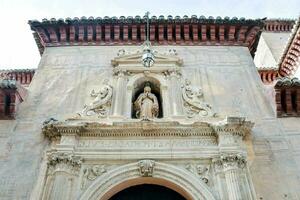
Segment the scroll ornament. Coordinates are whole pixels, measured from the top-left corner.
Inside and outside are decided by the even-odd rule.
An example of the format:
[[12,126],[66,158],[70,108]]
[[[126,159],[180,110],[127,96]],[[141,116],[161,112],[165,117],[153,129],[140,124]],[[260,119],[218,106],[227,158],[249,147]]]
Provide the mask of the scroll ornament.
[[89,105],[85,105],[83,110],[81,113],[77,113],[81,116],[92,116],[96,115],[100,118],[106,117],[108,113],[111,106],[112,100],[113,91],[113,87],[108,83],[108,80],[104,80],[102,88],[98,91],[100,92],[94,92],[96,91],[92,90],[90,96],[94,98],[94,99]]
[[203,101],[203,93],[201,89],[202,88],[196,88],[192,86],[190,81],[187,78],[182,86],[182,96],[184,103],[184,107],[186,108],[186,112],[189,118],[192,118],[197,116],[204,117],[208,117],[213,116],[213,117],[217,114],[212,111],[212,109],[211,105]]

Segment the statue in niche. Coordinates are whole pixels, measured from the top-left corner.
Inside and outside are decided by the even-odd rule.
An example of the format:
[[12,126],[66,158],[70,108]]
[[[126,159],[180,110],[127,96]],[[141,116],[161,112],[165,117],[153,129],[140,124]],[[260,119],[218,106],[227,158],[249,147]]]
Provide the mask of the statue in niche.
[[90,96],[93,97],[94,97],[94,99],[89,105],[85,105],[83,111],[78,115],[83,116],[87,116],[98,115],[98,117],[106,117],[108,112],[111,105],[112,98],[113,92],[113,87],[110,85],[109,84],[107,79],[106,78],[103,82],[103,87],[98,91],[100,92],[94,92],[96,91],[92,90]]
[[134,103],[134,108],[136,112],[136,117],[139,119],[147,120],[155,118],[157,118],[159,113],[159,106],[157,98],[152,92],[151,94],[151,88],[149,83],[146,83],[144,88],[144,92],[139,95],[137,99]]
[[201,89],[202,88],[196,88],[192,86],[190,81],[187,78],[182,86],[182,97],[184,101],[184,105],[189,118],[195,117],[196,115],[204,117],[209,116],[215,116],[216,114],[212,111],[212,107],[207,103],[203,101],[203,93]]

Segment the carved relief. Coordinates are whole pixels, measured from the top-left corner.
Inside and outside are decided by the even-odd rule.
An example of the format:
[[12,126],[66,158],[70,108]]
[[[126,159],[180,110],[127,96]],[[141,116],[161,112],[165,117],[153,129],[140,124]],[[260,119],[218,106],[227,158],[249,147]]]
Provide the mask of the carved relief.
[[108,80],[104,80],[103,85],[99,92],[95,92],[93,89],[90,95],[90,96],[95,98],[94,99],[89,105],[85,105],[83,111],[78,115],[82,116],[91,116],[96,115],[101,118],[104,117],[106,117],[108,113],[111,106],[112,100],[113,91],[113,87],[108,83]]
[[225,171],[230,170],[243,169],[246,165],[247,162],[245,156],[244,156],[240,154],[223,154],[218,158],[213,160],[213,161],[216,171],[221,171],[221,170]]
[[153,172],[155,164],[155,161],[151,160],[142,160],[138,162],[139,172],[140,172],[140,176],[147,177],[151,177],[153,176]]
[[139,119],[145,120],[149,120],[155,118],[157,118],[159,113],[159,106],[157,98],[152,92],[151,94],[151,88],[149,84],[148,85],[146,84],[144,88],[144,92],[139,95],[137,99],[134,103],[134,108],[136,112],[136,117]]
[[225,155],[221,155],[221,159],[223,163],[224,170],[228,170],[234,168],[232,169],[240,168],[244,168],[246,164],[246,160],[245,157],[239,154],[223,154]]
[[82,158],[78,156],[76,156],[72,153],[54,152],[53,152],[48,155],[48,167],[49,171],[48,172],[49,174],[53,174],[56,170],[65,171],[72,174],[77,174],[81,166],[82,160]]
[[201,89],[202,88],[196,88],[192,86],[190,81],[187,78],[182,86],[182,97],[184,101],[184,107],[185,105],[187,115],[191,118],[197,116],[205,117],[210,116],[215,116],[216,114],[212,111],[212,107],[207,103],[203,101],[203,93]]
[[93,165],[95,166],[88,167],[83,170],[83,176],[81,184],[81,189],[84,189],[86,186],[88,179],[89,181],[93,181],[99,176],[100,176],[107,171],[105,165]]
[[209,175],[209,168],[210,170],[209,166],[207,166],[199,164],[187,164],[185,167],[186,169],[195,174],[197,174],[204,183],[208,184],[210,178]]

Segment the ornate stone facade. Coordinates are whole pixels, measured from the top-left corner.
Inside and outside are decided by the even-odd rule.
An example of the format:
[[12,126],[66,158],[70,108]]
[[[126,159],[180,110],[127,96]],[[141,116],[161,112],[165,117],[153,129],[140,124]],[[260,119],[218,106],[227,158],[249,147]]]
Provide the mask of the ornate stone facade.
[[[150,50],[152,62],[146,65],[142,62],[145,54],[144,47],[139,45],[145,40],[145,19],[129,18],[82,19],[36,22],[30,22],[43,54],[37,73],[28,88],[28,96],[21,104],[14,120],[1,120],[0,125],[0,199],[24,199],[63,200],[68,199],[91,200],[106,200],[131,186],[146,184],[153,184],[167,187],[189,200],[205,199],[210,200],[299,199],[299,181],[297,177],[299,165],[299,124],[296,118],[276,118],[275,111],[266,96],[264,88],[257,77],[257,72],[249,52],[255,51],[259,31],[263,24],[261,20],[197,18],[194,16],[190,18],[151,18],[150,23],[150,41],[154,44]],[[136,116],[135,102],[147,84],[151,85],[151,93],[157,98],[157,105],[148,104],[153,118],[145,120]],[[291,30],[288,24],[275,25],[269,24],[265,29]],[[297,110],[297,97],[290,104]],[[25,73],[20,80],[25,83]]]

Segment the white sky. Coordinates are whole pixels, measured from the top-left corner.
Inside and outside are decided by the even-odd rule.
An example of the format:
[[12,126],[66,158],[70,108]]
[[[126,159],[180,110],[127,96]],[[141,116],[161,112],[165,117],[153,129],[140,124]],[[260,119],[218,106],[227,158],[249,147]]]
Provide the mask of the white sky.
[[99,17],[108,16],[133,16],[138,15],[143,16],[146,11],[150,11],[151,15],[162,15],[166,16],[170,14],[174,16],[178,15],[181,16],[186,15],[190,16],[194,14],[198,16],[202,15],[215,17],[220,16],[255,18],[261,18],[265,17],[272,18],[291,18],[295,19],[300,13],[300,0],[148,0],[81,0],[0,0],[0,69],[19,68],[36,68],[40,59],[40,56],[27,21],[33,19],[42,20],[44,17],[49,19],[53,17],[58,18],[89,16]]

